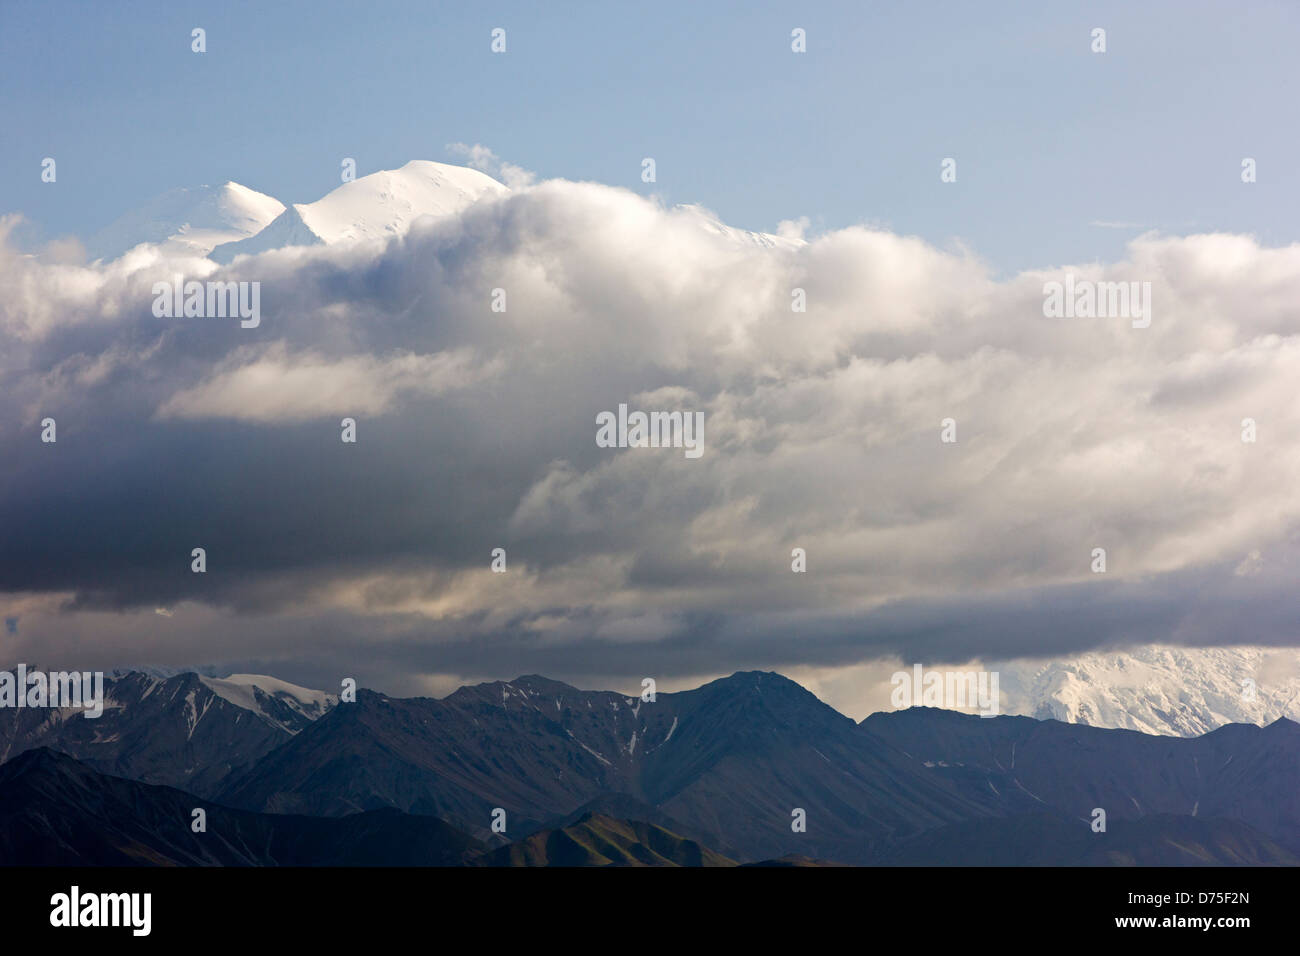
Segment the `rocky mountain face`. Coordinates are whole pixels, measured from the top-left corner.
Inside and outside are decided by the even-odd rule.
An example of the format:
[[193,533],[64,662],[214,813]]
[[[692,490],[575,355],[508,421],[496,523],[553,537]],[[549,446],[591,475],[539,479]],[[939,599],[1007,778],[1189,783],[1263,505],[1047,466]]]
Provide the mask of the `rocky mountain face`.
[[[274,839],[311,841],[312,826],[361,828],[330,832],[346,850],[346,833],[368,833],[396,859],[406,859],[402,835],[432,817],[487,848],[515,844],[495,862],[545,866],[580,857],[598,865],[692,860],[690,845],[729,861],[836,861],[842,863],[1144,865],[1292,863],[1300,856],[1300,726],[1283,718],[1266,727],[1233,724],[1191,739],[1009,716],[985,718],[923,707],[876,715],[856,724],[780,674],[742,672],[689,691],[658,694],[655,700],[576,688],[538,676],[466,687],[442,700],[393,698],[364,690],[348,704],[268,678],[126,675],[112,682],[104,718],[48,711],[2,711],[14,826],[40,829],[46,790],[17,786],[18,777],[106,773],[133,778],[101,786],[119,802],[96,801],[97,784],[70,788],[63,814],[107,821],[107,832],[147,830],[162,818],[151,797],[121,787],[167,782],[182,787],[160,825],[170,835],[175,807],[207,805],[219,824],[266,841],[266,821],[307,819]],[[112,857],[89,822],[76,831],[91,858]],[[167,859],[199,859],[179,834],[180,850],[150,843],[141,832],[139,842]],[[247,847],[218,862],[270,862]],[[304,850],[277,849],[273,860],[320,858]],[[79,758],[71,767],[54,763],[45,745]],[[1106,811],[1106,832],[1091,828],[1097,808]],[[383,856],[352,845],[357,860]]]
[[104,710],[99,718],[88,718],[78,709],[0,708],[0,760],[6,760],[43,745],[77,758],[95,769],[141,781],[175,786],[203,796],[212,793],[232,770],[249,764],[291,739],[332,706],[335,698],[268,678],[240,675],[222,680],[186,673],[164,678],[133,672],[104,678]]
[[[985,812],[984,802],[970,800],[887,743],[873,738],[792,681],[772,673],[748,672],[681,693],[659,694],[653,702],[606,692],[586,692],[537,676],[464,688],[443,700],[397,699],[361,692],[355,704],[342,705],[246,770],[231,776],[218,797],[226,803],[261,811],[337,815],[386,805],[438,816],[481,837],[487,835],[493,809],[505,809],[510,836],[529,831],[608,791],[624,793],[654,806],[718,846],[734,847],[751,860],[793,853],[865,859],[876,844]],[[799,833],[791,829],[797,809],[819,824]]]
[[1300,655],[1294,649],[1245,646],[1202,648],[1149,645],[1126,651],[1093,652],[1051,661],[1017,661],[987,664],[986,669],[999,672],[1005,713],[1162,735],[1198,736],[1230,723],[1269,724],[1281,717],[1300,722]]

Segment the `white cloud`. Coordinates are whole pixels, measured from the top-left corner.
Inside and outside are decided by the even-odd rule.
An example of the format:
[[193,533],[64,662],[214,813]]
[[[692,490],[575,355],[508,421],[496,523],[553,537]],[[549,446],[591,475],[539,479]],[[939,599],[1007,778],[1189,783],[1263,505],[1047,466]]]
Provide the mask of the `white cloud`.
[[[381,416],[399,443],[366,446],[376,490],[354,523],[319,528],[309,495],[248,500],[248,525],[229,530],[269,544],[255,575],[234,570],[218,600],[269,614],[340,582],[331,608],[369,620],[455,622],[457,640],[523,633],[616,643],[719,630],[786,635],[785,656],[823,652],[793,643],[800,632],[836,633],[840,653],[873,659],[925,636],[894,619],[884,635],[874,612],[968,602],[970,615],[1030,606],[1049,611],[1064,587],[1108,595],[1105,616],[1068,634],[1039,631],[1041,619],[999,631],[972,618],[971,641],[1077,646],[1147,627],[1151,594],[1176,610],[1183,581],[1216,580],[1282,601],[1299,518],[1300,408],[1293,399],[1300,355],[1300,245],[1268,249],[1246,236],[1139,237],[1121,263],[1068,265],[996,281],[977,257],[861,226],[769,245],[713,228],[698,209],[667,209],[624,190],[551,180],[382,242],[251,256],[221,275],[264,282],[262,327],[152,318],[149,285],[175,266],[146,260],[80,267],[0,253],[0,282],[13,291],[0,306],[0,399],[28,415],[23,426],[0,426],[0,446],[22,492],[0,503],[0,570],[26,589],[94,592],[103,600],[166,607],[206,597],[154,569],[153,537],[117,562],[121,578],[68,565],[29,567],[22,561],[48,533],[30,516],[55,512],[108,532],[87,508],[119,506],[134,529],[162,521],[148,506],[158,473],[183,460],[177,424],[229,419],[266,425],[260,436],[225,436],[222,455],[257,465],[276,425],[354,415]],[[705,412],[704,456],[595,447],[596,413],[649,400]],[[1123,319],[1044,319],[1043,284],[1070,272],[1079,280],[1151,282],[1155,317],[1144,330]],[[84,479],[61,464],[59,489],[42,481],[29,424],[57,407],[65,463],[84,459]],[[1183,626],[1214,619],[1188,602],[1147,639],[1180,640]],[[230,484],[187,496],[187,520],[201,526]],[[491,547],[509,548],[515,591],[483,575]],[[312,462],[314,489],[347,485],[343,464],[328,455]],[[123,444],[109,485],[94,475],[95,448]],[[790,573],[791,548],[808,550],[808,574]],[[1295,639],[1263,619],[1256,641]],[[1107,575],[1090,572],[1092,548],[1107,548]],[[940,442],[940,420],[956,419],[957,444]],[[1242,418],[1258,420],[1258,442],[1241,442]],[[490,310],[492,289],[507,290],[508,310]],[[723,647],[699,671],[728,670]],[[792,289],[806,290],[807,312],[791,311]],[[436,564],[438,574],[410,577],[419,562]],[[364,549],[364,573],[343,560]],[[65,426],[84,436],[64,445]]]
[[240,349],[205,381],[169,397],[156,412],[159,419],[225,418],[266,424],[329,418],[350,414],[377,415],[390,411],[402,395],[435,395],[474,384],[499,372],[500,363],[477,363],[470,348],[431,355],[400,353],[384,357],[362,356],[332,360],[316,352],[289,353],[286,344],[281,341],[261,350]]
[[465,159],[467,165],[497,179],[513,189],[522,188],[533,184],[536,179],[535,174],[517,165],[502,160],[489,148],[480,144],[468,145],[460,142],[447,145],[446,149],[453,155]]

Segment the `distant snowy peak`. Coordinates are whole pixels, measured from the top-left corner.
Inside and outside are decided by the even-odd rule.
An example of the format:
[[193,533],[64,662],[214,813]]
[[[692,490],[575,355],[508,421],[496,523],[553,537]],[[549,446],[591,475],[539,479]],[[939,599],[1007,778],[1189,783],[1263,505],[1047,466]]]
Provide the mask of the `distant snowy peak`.
[[327,713],[337,702],[337,696],[301,687],[279,679],[263,675],[233,674],[225,679],[199,676],[199,680],[215,694],[230,703],[256,714],[263,719],[292,733],[301,727],[298,717],[312,722]]
[[144,243],[156,245],[161,254],[205,256],[215,247],[256,235],[285,211],[283,204],[271,197],[234,182],[228,182],[223,185],[173,189],[154,198],[142,207],[123,216],[93,236],[86,245],[90,258],[115,259]]
[[293,204],[256,235],[221,246],[212,253],[213,260],[227,264],[240,254],[253,254],[282,247],[326,244],[403,235],[415,220],[423,216],[444,217],[456,215],[482,198],[508,194],[508,188],[478,170],[427,161],[412,161],[399,169],[377,172],[346,183],[311,204]]
[[1091,653],[1049,662],[1018,661],[987,664],[988,670],[998,671],[1005,713],[1173,736],[1197,736],[1229,723],[1268,725],[1282,716],[1300,722],[1300,650],[1256,647],[1189,648],[1153,645],[1121,653]]
[[694,217],[702,229],[744,246],[755,246],[765,249],[774,249],[795,250],[807,244],[804,239],[745,230],[727,225],[701,206],[690,204],[683,204],[674,208],[684,214]]
[[209,256],[213,261],[225,264],[230,262],[238,255],[255,254],[274,249],[298,246],[310,246],[323,244],[323,238],[307,225],[300,212],[308,207],[297,203],[288,208],[258,233],[246,238],[221,245],[213,249]]
[[[476,169],[416,159],[397,169],[376,172],[343,184],[314,202],[289,205],[237,183],[170,190],[113,223],[87,241],[90,257],[113,260],[147,243],[146,256],[204,256],[225,265],[240,255],[253,255],[277,249],[382,239],[405,234],[420,217],[446,218],[459,215],[477,202],[509,194],[511,189]],[[806,244],[802,238],[749,231],[728,226],[702,207],[687,204],[674,208],[703,230],[736,245],[773,250],[794,250]]]
[[508,188],[478,170],[427,161],[413,161],[397,170],[377,172],[341,186],[313,204],[296,207],[305,224],[326,243],[371,238],[383,238],[405,232],[414,220],[425,215],[440,217],[455,215],[485,196],[499,196],[509,192]]

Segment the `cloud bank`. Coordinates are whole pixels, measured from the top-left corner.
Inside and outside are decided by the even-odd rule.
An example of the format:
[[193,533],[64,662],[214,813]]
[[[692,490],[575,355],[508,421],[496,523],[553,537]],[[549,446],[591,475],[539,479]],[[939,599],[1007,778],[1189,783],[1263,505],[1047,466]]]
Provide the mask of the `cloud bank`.
[[[1121,263],[1060,265],[998,281],[975,255],[864,227],[769,242],[744,241],[696,207],[667,208],[625,190],[550,180],[476,203],[454,219],[422,220],[391,240],[267,252],[221,268],[206,260],[162,259],[144,247],[109,265],[85,266],[0,246],[0,482],[0,613],[20,620],[9,656],[72,663],[296,662],[327,686],[342,672],[397,691],[443,675],[708,675],[748,667],[844,667],[887,656],[928,662],[1052,655],[1129,643],[1296,645],[1294,609],[1300,469],[1300,246],[1265,248],[1246,235],[1141,236]],[[235,319],[153,317],[151,286],[180,272],[190,279],[261,282],[261,325],[244,330]],[[693,460],[672,449],[597,447],[596,416],[619,406],[705,413],[704,454]],[[1078,282],[1151,282],[1152,324],[1141,329],[1122,318],[1044,318],[1043,286],[1069,273]],[[208,573],[190,572],[192,548],[206,548]],[[356,444],[340,441],[342,418],[356,419]],[[42,419],[57,420],[57,443],[41,442]],[[791,573],[792,549],[805,549],[807,573]],[[494,548],[506,549],[506,573],[490,570]],[[1106,549],[1106,573],[1093,573],[1095,548]]]

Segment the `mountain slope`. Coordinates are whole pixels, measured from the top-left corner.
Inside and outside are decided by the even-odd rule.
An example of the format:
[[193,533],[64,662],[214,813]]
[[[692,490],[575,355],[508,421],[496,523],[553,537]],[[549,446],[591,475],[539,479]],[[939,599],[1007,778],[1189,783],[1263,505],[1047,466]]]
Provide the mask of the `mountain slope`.
[[720,842],[723,838],[717,833],[709,834],[699,832],[666,813],[629,795],[611,792],[601,794],[569,813],[538,828],[540,830],[558,830],[571,826],[590,814],[613,818],[626,822],[640,822],[649,823],[711,848],[723,856],[737,858],[744,856],[734,848]]
[[[671,744],[647,754],[641,777],[647,800],[701,833],[714,834],[752,859],[774,858],[792,854],[857,862],[865,858],[873,846],[952,821],[982,814],[983,806],[960,795],[884,741],[865,740],[854,723],[784,676],[763,672],[743,672],[676,696],[678,725]],[[797,808],[806,814],[807,832],[794,832],[792,825]]]
[[317,719],[337,703],[337,697],[322,691],[312,690],[264,675],[233,674],[226,678],[198,677],[203,684],[226,701],[253,712],[268,722],[291,733],[297,733],[307,722]]
[[[482,845],[436,818],[412,816],[389,810],[331,819],[249,813],[211,804],[182,791],[101,774],[63,754],[40,747],[0,766],[0,865],[250,865],[269,866],[458,865],[482,852]],[[206,812],[206,832],[192,832],[193,810],[201,806]]]
[[411,161],[399,169],[377,172],[344,184],[313,203],[291,205],[257,234],[218,246],[211,253],[212,260],[226,264],[241,254],[253,254],[282,247],[327,244],[365,239],[386,238],[405,233],[420,216],[442,217],[455,215],[479,199],[508,193],[508,188],[477,170],[427,161]]
[[988,664],[986,669],[999,672],[1006,713],[1074,723],[1188,737],[1200,735],[1230,723],[1268,724],[1283,716],[1300,722],[1300,653],[1290,649],[1252,647],[1190,648],[1153,645],[1122,652],[1095,652],[1047,662],[1017,661]]
[[361,690],[355,703],[341,705],[290,741],[229,782],[221,794],[225,802],[258,810],[334,815],[386,806],[443,817],[470,831],[487,837],[493,808],[506,808],[512,831],[533,828],[606,790],[614,780],[599,756],[587,750],[550,717],[518,702],[524,691],[514,687],[502,696],[459,692],[442,701],[425,698],[399,699]]
[[221,185],[173,189],[154,198],[140,208],[127,213],[87,240],[87,251],[91,258],[116,259],[142,243],[156,244],[160,254],[204,256],[217,246],[245,239],[258,233],[285,211],[284,205],[274,198],[233,182]]
[[730,242],[744,246],[754,246],[764,249],[795,250],[807,244],[803,239],[745,230],[727,225],[711,213],[698,205],[682,204],[673,208],[682,214],[694,218],[702,229],[720,236]]
[[897,745],[935,776],[942,778],[973,800],[993,800],[1001,816],[1050,809],[1072,818],[1090,819],[1095,808],[1105,809],[1109,821],[1131,820],[1158,814],[1238,820],[1296,852],[1300,852],[1300,726],[1284,718],[1264,728],[1234,724],[1198,738],[1163,737],[1018,717],[983,718],[927,708],[872,715],[860,724],[865,734]]
[[[219,794],[223,802],[259,811],[338,814],[384,806],[437,815],[484,839],[495,807],[506,809],[509,835],[526,833],[606,793],[623,794],[659,809],[714,846],[732,847],[751,860],[789,854],[866,856],[871,845],[986,812],[984,804],[964,797],[890,746],[863,735],[853,723],[780,674],[750,672],[647,702],[609,692],[587,692],[536,676],[463,688],[445,699],[395,699],[363,691],[354,704],[341,705],[245,771],[230,778]],[[792,811],[804,809],[809,821],[807,833],[792,830]]]
[[886,851],[874,862],[888,866],[1193,866],[1298,865],[1300,857],[1239,821],[1162,814],[1110,823],[1105,832],[1094,832],[1087,818],[1069,818],[1061,814],[1041,811],[990,820],[968,821],[930,830]]
[[711,850],[655,824],[639,821],[627,821],[600,814],[587,813],[563,829],[546,830],[509,845],[487,853],[476,862],[484,866],[566,867],[608,866],[629,866],[710,867],[735,866],[735,862]]
[[289,740],[332,704],[335,698],[268,678],[238,675],[222,680],[185,673],[163,678],[134,672],[104,678],[104,714],[90,719],[77,709],[0,709],[0,761],[37,747],[50,746],[83,761],[98,770],[146,782],[177,786],[209,796],[233,768],[246,765]]

